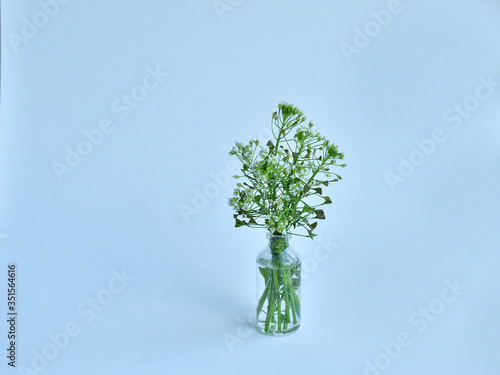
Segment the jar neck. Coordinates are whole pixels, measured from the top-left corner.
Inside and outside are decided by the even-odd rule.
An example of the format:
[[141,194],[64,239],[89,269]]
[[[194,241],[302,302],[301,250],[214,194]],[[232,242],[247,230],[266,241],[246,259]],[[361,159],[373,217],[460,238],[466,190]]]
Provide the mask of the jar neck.
[[292,234],[288,233],[278,235],[267,232],[267,237],[269,241],[269,247],[273,253],[280,253],[286,251],[286,250],[289,246],[289,242]]

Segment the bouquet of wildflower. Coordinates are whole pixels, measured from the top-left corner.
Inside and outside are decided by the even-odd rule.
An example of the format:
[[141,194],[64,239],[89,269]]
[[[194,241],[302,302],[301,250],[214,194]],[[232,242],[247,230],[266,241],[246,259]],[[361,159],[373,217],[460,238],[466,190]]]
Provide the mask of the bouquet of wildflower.
[[[344,155],[338,151],[338,146],[332,143],[318,132],[313,131],[313,123],[309,122],[307,126],[301,125],[307,120],[299,109],[287,103],[282,103],[273,115],[272,131],[274,140],[269,140],[266,145],[261,145],[258,140],[250,140],[247,145],[237,142],[229,154],[236,155],[243,165],[241,175],[233,176],[237,179],[246,177],[246,181],[238,183],[233,195],[228,204],[236,211],[234,215],[236,227],[246,226],[267,228],[272,234],[283,234],[288,233],[313,238],[318,219],[325,219],[324,211],[318,207],[332,203],[331,199],[323,194],[322,186],[327,186],[331,182],[339,181],[342,177],[330,169],[337,167],[346,167],[336,162],[343,159]],[[306,230],[307,235],[302,235],[291,231],[301,227]],[[315,198],[315,202],[311,202]]]
[[[306,120],[302,112],[293,105],[282,103],[272,117],[272,129],[273,139],[263,145],[257,140],[250,140],[247,145],[237,142],[229,154],[236,156],[242,162],[241,175],[233,176],[244,181],[238,183],[233,196],[228,201],[235,211],[235,227],[247,226],[267,229],[271,254],[257,259],[260,273],[263,277],[264,289],[257,303],[257,328],[266,334],[287,334],[299,328],[300,308],[299,294],[300,282],[300,260],[287,250],[290,234],[313,238],[317,220],[325,219],[324,211],[319,207],[332,203],[331,199],[323,193],[323,187],[340,180],[341,176],[331,170],[336,167],[346,167],[338,162],[345,156],[338,151],[338,147],[313,129],[313,123],[303,124]],[[297,229],[305,230],[304,234],[296,233]]]

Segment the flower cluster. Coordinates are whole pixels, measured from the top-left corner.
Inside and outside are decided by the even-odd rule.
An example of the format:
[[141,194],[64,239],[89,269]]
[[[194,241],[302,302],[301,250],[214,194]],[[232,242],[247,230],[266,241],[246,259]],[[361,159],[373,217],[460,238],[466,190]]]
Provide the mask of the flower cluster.
[[[248,144],[236,143],[229,154],[238,158],[243,165],[241,169],[242,175],[233,176],[238,179],[243,178],[246,182],[239,182],[232,196],[229,200],[229,204],[235,211],[236,226],[263,227],[275,234],[282,234],[298,227],[306,229],[308,237],[314,237],[313,231],[317,224],[313,219],[324,219],[324,212],[317,207],[331,203],[330,197],[323,196],[321,184],[328,187],[328,183],[338,181],[341,177],[329,169],[336,166],[345,167],[345,164],[336,164],[345,157],[338,151],[338,147],[313,129],[314,125],[310,122],[307,126],[301,125],[307,120],[299,109],[287,103],[281,103],[273,116],[273,139],[263,145],[257,140],[250,140]],[[309,201],[315,196],[320,200],[314,204]]]

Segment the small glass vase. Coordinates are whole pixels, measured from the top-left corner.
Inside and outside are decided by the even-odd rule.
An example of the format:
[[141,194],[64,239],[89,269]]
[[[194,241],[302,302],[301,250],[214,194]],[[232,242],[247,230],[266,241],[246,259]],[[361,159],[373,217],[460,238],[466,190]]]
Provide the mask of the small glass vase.
[[298,254],[289,246],[291,234],[275,235],[268,232],[267,237],[269,241],[268,246],[257,255],[257,315],[256,324],[258,331],[268,335],[277,336],[284,336],[294,332],[300,327],[300,297],[301,275],[301,261]]

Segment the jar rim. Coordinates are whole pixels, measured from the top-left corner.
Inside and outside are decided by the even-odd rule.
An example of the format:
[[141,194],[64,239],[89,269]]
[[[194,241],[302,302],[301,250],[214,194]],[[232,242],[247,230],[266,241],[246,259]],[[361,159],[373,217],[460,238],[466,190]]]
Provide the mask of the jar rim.
[[290,240],[291,236],[291,233],[289,232],[281,234],[274,234],[268,231],[266,234],[266,235],[268,239],[275,238],[282,238],[288,240]]

